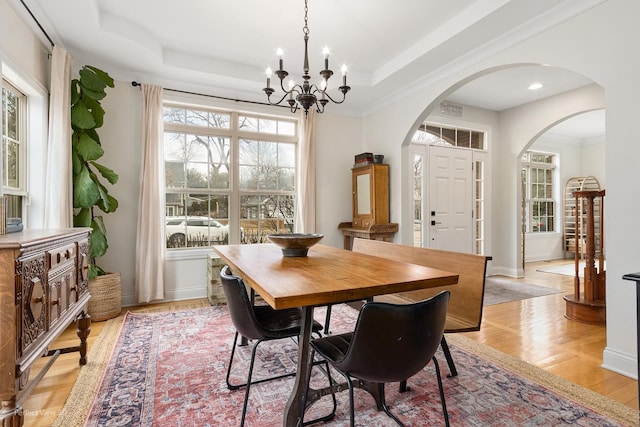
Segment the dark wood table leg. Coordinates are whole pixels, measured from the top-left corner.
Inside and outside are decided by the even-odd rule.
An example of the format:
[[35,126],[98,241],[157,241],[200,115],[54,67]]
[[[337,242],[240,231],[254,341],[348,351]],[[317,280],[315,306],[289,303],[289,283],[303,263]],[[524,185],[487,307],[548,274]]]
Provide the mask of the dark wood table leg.
[[294,386],[290,397],[285,408],[283,426],[288,427],[295,427],[302,426],[305,408],[305,399],[309,383],[310,371],[312,367],[311,360],[310,344],[313,321],[313,307],[302,307],[303,312],[301,332],[298,344],[299,349],[298,354],[298,363]]
[[80,344],[78,350],[80,354],[79,365],[86,365],[87,361],[87,339],[90,333],[91,319],[90,314],[83,312],[77,317],[77,335],[80,339]]

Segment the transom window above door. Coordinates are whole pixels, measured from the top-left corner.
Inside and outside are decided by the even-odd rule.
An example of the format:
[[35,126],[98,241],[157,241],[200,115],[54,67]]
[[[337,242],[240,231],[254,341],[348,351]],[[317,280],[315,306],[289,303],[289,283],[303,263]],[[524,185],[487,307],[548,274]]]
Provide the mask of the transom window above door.
[[443,145],[455,147],[482,150],[486,149],[485,132],[476,131],[469,129],[426,123],[423,123],[413,135],[412,142],[428,144],[429,145]]

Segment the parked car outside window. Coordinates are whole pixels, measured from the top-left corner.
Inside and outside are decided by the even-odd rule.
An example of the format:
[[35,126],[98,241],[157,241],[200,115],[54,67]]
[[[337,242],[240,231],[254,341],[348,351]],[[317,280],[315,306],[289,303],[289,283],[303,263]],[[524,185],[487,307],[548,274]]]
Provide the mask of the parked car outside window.
[[167,217],[165,229],[168,247],[183,247],[206,246],[213,244],[228,243],[229,228],[227,224],[223,224],[216,220],[206,217],[201,217],[189,216],[187,217]]

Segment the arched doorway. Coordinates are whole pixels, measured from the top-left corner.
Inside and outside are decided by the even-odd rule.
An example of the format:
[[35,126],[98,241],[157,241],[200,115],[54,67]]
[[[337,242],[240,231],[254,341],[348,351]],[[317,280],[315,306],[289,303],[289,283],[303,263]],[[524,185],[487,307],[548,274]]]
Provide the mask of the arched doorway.
[[[604,90],[589,79],[574,72],[547,66],[527,64],[514,64],[487,70],[469,77],[452,86],[426,108],[405,139],[403,153],[403,205],[402,220],[408,223],[415,221],[415,202],[413,198],[412,155],[409,147],[415,132],[423,123],[433,122],[458,124],[462,122],[483,128],[487,133],[487,161],[485,175],[486,192],[483,197],[487,207],[487,217],[477,235],[482,233],[486,241],[486,253],[499,260],[503,265],[497,273],[512,276],[522,276],[521,259],[522,237],[520,231],[520,171],[516,164],[524,147],[555,124],[569,116],[604,106]],[[529,94],[527,86],[537,79],[548,83],[545,90]],[[403,242],[413,242],[413,231],[404,229],[402,237]],[[515,95],[500,99],[503,92],[508,94],[519,92]],[[497,223],[501,230],[496,232],[492,225]],[[430,212],[424,211],[422,215],[428,217]],[[425,187],[428,191],[429,182]]]

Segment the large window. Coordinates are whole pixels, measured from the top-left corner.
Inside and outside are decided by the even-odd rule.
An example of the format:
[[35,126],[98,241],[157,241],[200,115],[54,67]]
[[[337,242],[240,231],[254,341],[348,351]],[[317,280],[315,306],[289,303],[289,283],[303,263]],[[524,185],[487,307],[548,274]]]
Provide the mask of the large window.
[[556,202],[554,197],[556,186],[555,182],[556,168],[556,155],[547,153],[529,151],[525,153],[522,159],[522,168],[521,172],[524,207],[526,214],[526,232],[530,233],[549,232],[555,231],[556,213]]
[[2,156],[3,160],[2,169],[2,183],[3,193],[6,198],[7,217],[23,218],[23,199],[27,196],[26,182],[27,106],[27,97],[7,80],[2,79]]
[[294,119],[164,103],[164,145],[166,200],[166,243],[168,248],[202,247],[216,244],[265,242],[268,234],[279,232],[293,232],[297,165],[298,124]]

